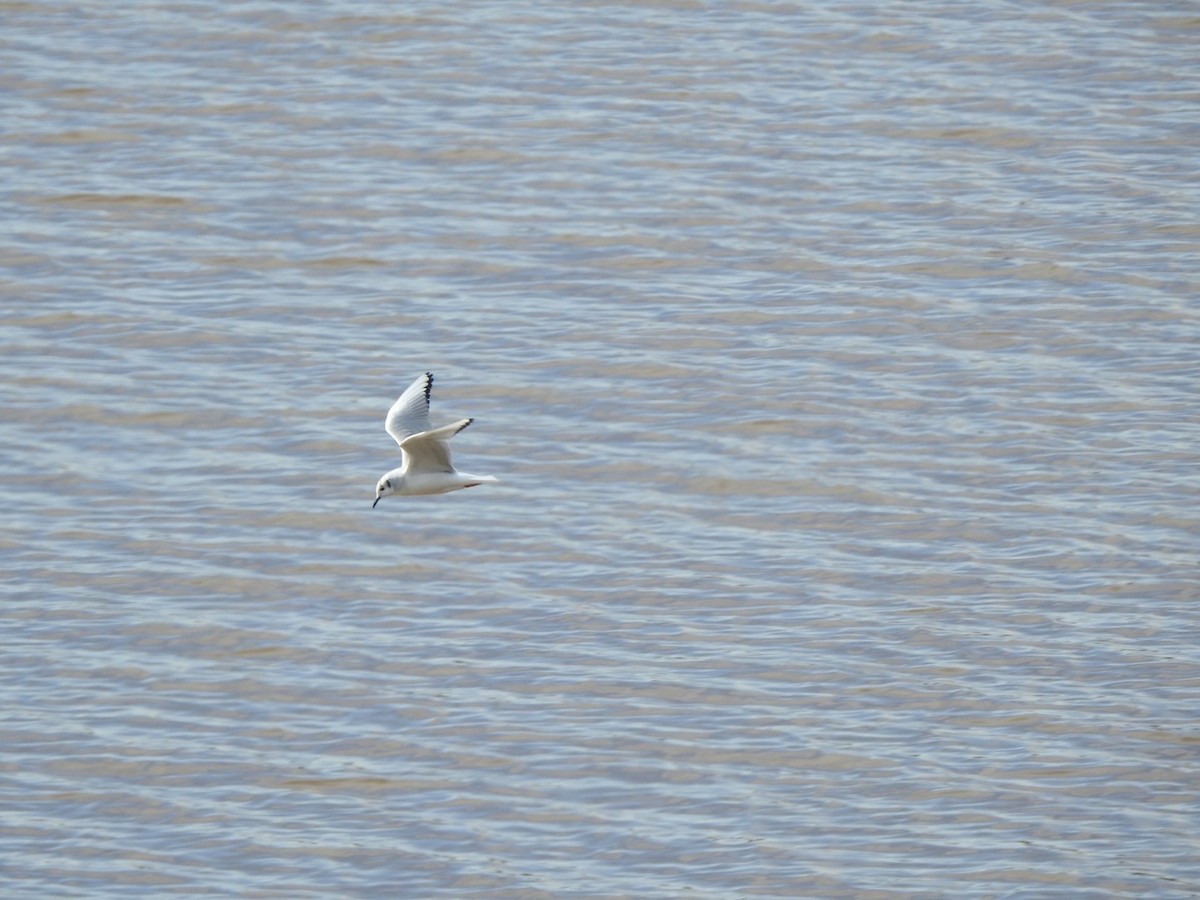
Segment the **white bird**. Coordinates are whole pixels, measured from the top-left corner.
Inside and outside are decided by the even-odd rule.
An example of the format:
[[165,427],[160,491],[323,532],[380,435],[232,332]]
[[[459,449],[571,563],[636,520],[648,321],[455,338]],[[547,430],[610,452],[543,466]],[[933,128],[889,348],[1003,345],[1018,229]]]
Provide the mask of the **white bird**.
[[448,440],[473,422],[470,417],[433,430],[429,426],[429,406],[433,374],[427,372],[411,384],[389,409],[385,422],[385,430],[401,447],[403,464],[382,476],[377,485],[374,506],[385,496],[398,495],[404,496],[438,494],[498,481],[495,477],[474,475],[456,471],[451,463]]

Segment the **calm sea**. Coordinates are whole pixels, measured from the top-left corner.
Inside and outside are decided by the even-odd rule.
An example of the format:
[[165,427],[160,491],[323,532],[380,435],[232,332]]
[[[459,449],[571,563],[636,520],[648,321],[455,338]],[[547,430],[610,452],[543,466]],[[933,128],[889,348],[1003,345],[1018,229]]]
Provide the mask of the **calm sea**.
[[[975,2],[270,2],[45,2],[0,4],[3,189],[0,210],[0,892],[6,898],[228,896],[273,898],[1200,897],[1200,116],[1200,16],[1192,3]],[[457,464],[502,482],[453,495],[372,502],[375,480],[399,461],[382,421],[391,400],[423,370],[435,372],[434,424],[475,416],[453,445]]]

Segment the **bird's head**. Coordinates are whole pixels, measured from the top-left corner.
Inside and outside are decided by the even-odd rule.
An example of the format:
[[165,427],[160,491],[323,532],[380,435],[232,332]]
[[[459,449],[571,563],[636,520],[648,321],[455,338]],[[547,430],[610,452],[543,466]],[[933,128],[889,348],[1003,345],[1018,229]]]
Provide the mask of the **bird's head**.
[[372,508],[378,504],[379,500],[396,492],[396,484],[392,477],[385,476],[381,478],[376,487],[376,496]]

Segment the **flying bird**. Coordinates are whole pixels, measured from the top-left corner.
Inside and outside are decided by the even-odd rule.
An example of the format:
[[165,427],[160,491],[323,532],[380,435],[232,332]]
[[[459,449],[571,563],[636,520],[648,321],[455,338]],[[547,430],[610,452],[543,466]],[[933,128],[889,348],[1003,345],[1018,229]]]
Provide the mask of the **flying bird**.
[[384,474],[378,481],[373,509],[383,497],[438,494],[498,481],[495,477],[474,475],[457,471],[452,465],[448,440],[473,422],[470,417],[436,429],[429,429],[429,408],[433,374],[427,372],[413,382],[391,406],[385,420],[385,430],[400,446],[402,453],[402,465]]

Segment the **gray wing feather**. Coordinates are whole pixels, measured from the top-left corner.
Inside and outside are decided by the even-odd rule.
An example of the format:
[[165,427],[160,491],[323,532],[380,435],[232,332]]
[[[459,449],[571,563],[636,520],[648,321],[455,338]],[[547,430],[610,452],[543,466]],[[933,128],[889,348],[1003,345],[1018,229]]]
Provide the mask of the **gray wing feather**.
[[400,396],[390,408],[385,420],[385,431],[403,448],[403,441],[410,436],[429,430],[429,408],[433,374],[427,372],[413,382]]
[[399,443],[406,462],[407,471],[415,473],[428,472],[453,472],[448,440],[471,423],[474,419],[468,418],[434,430],[412,434]]

